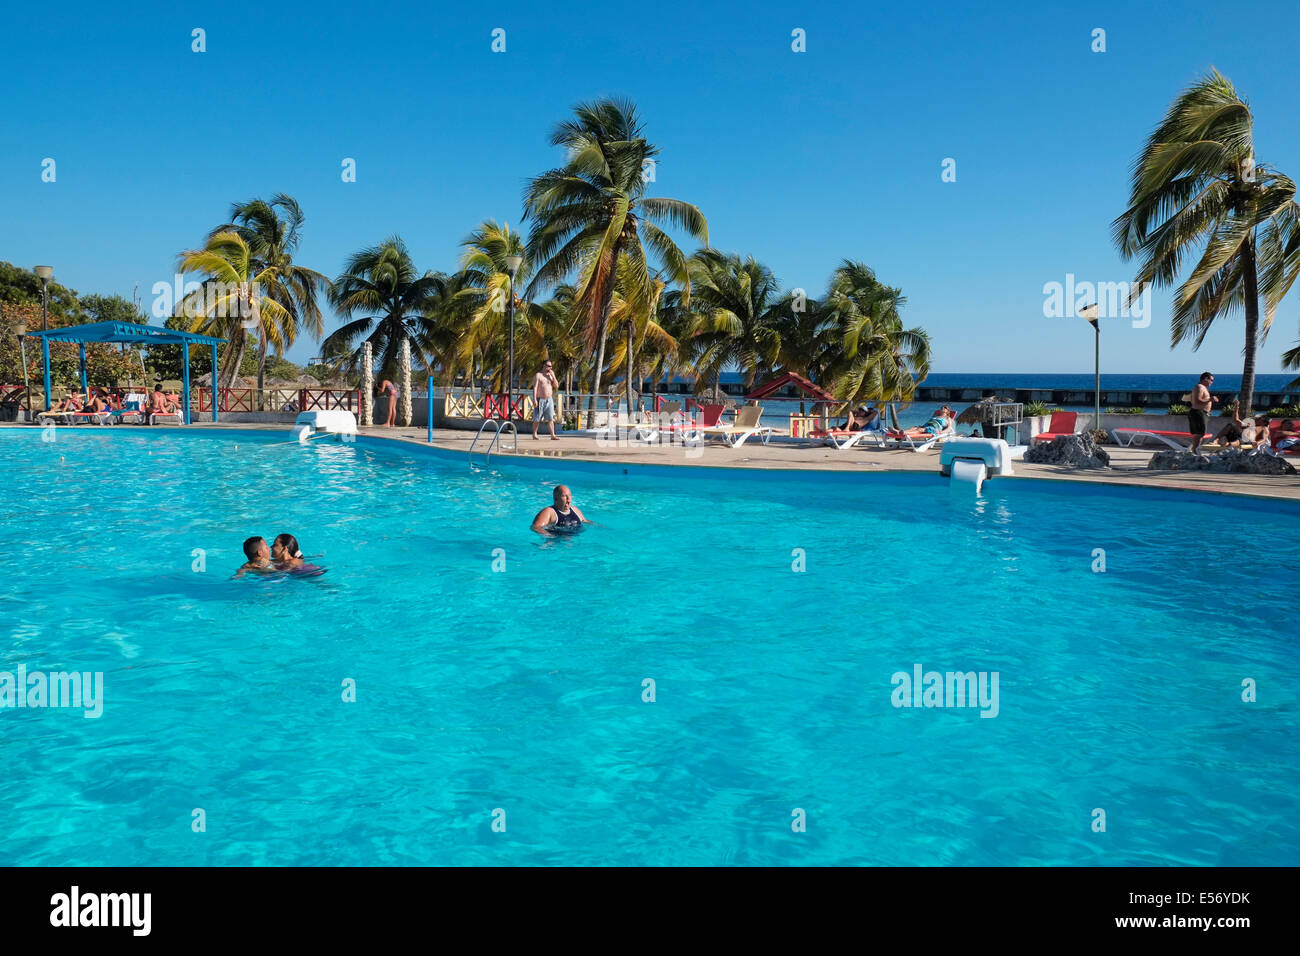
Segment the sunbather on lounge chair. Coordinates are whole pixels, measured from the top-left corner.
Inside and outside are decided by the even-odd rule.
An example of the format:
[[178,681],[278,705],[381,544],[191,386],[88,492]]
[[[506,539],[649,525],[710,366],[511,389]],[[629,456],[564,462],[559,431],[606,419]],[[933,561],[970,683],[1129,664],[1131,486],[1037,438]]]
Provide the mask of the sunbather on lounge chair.
[[1273,446],[1274,452],[1281,452],[1300,447],[1300,430],[1297,431],[1294,420],[1284,420],[1275,435]]
[[914,440],[924,440],[936,436],[949,429],[952,425],[954,416],[952,410],[947,404],[936,410],[934,415],[921,426],[903,430],[900,434]]
[[1228,447],[1235,447],[1240,448],[1243,444],[1254,444],[1260,434],[1266,435],[1268,422],[1267,417],[1257,420],[1253,418],[1241,419],[1239,415],[1239,404],[1234,402],[1231,407],[1232,422],[1224,426],[1214,437],[1213,442]]
[[89,392],[88,398],[85,404],[81,410],[87,413],[98,413],[111,410],[108,404],[101,395],[98,390],[92,387]]

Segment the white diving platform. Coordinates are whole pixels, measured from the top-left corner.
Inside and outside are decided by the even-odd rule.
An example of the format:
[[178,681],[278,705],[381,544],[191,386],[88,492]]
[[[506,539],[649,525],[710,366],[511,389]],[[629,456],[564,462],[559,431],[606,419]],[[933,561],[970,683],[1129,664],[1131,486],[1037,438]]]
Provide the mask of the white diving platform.
[[353,412],[341,409],[302,412],[297,417],[290,434],[302,445],[318,435],[334,434],[342,440],[344,436],[355,436],[357,432],[357,422]]

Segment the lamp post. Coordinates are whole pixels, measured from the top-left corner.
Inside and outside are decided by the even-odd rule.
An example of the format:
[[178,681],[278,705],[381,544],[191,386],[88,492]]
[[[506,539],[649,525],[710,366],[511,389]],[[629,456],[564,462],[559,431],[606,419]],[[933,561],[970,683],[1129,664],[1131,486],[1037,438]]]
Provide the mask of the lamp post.
[[1093,326],[1095,335],[1095,407],[1094,430],[1100,430],[1100,384],[1099,361],[1099,308],[1095,302],[1081,310],[1079,314]]
[[53,270],[51,266],[45,265],[37,265],[34,270],[42,284],[43,316],[43,329],[48,331],[48,284],[52,276]]
[[[48,330],[48,285],[53,273],[53,267],[46,265],[37,265],[34,269],[42,284],[43,326],[43,330]],[[50,374],[47,359],[44,371],[44,379],[48,386]],[[50,409],[50,395],[47,387],[45,395],[45,409]],[[45,340],[43,354],[48,355],[48,340]]]
[[24,340],[27,330],[26,322],[22,319],[17,319],[12,327],[20,346],[20,358],[23,369],[24,392],[27,411],[27,419],[30,423],[32,413],[30,389],[27,365],[25,355],[25,344]]
[[522,255],[513,254],[505,258],[505,263],[509,271],[510,283],[507,303],[509,318],[509,378],[507,392],[505,415],[507,420],[511,418],[515,377],[514,348],[514,297],[513,288],[516,277],[523,260]]

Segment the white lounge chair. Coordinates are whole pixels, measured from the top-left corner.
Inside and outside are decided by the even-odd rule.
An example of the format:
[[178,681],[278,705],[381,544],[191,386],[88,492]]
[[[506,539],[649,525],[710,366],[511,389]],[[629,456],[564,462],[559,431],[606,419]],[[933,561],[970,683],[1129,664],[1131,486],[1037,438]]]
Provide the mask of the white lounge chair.
[[914,438],[908,435],[906,430],[891,430],[887,433],[888,447],[899,448],[909,448],[915,452],[923,452],[928,450],[948,439],[956,436],[955,420],[949,422],[947,427],[938,433],[924,438]]
[[883,416],[876,415],[865,428],[853,431],[838,429],[829,430],[822,438],[822,444],[831,445],[841,450],[871,444],[881,447],[886,447],[886,431],[883,426]]
[[[1111,438],[1122,447],[1130,447],[1136,439],[1148,437],[1156,440],[1175,450],[1185,451],[1189,448],[1193,437],[1190,433],[1164,430],[1151,430],[1131,428],[1116,428],[1111,431]],[[1185,444],[1174,440],[1179,438],[1187,440]]]
[[759,435],[763,444],[767,445],[774,430],[769,426],[761,425],[762,410],[761,406],[745,406],[736,411],[734,424],[717,426],[698,429],[696,433],[702,438],[719,437],[732,447],[739,448],[751,437]]

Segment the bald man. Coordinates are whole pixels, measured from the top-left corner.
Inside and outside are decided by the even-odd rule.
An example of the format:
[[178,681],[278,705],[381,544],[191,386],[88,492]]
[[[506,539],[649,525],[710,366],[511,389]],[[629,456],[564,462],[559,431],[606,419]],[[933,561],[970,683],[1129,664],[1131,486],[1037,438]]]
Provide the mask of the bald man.
[[579,529],[582,524],[591,523],[572,503],[572,496],[568,486],[560,485],[555,488],[553,494],[554,505],[542,509],[534,519],[531,528],[534,532],[549,536],[555,533],[571,533]]

